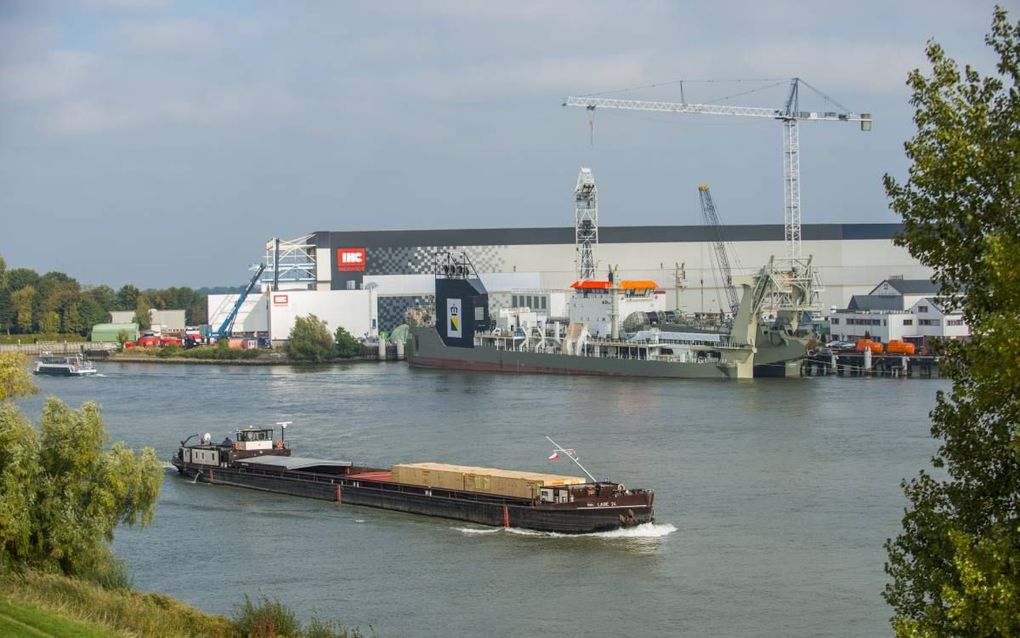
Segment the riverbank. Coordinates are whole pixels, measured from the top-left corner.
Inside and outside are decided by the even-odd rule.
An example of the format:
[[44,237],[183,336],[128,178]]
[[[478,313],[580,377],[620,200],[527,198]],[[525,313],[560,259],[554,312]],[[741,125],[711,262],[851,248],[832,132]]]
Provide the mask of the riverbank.
[[239,635],[229,618],[204,613],[168,595],[127,590],[107,590],[87,582],[63,576],[27,571],[21,574],[7,573],[0,577],[0,629],[5,635],[76,636],[101,636],[180,637],[204,636],[229,638]]
[[344,359],[335,359],[327,362],[315,363],[289,358],[283,353],[269,352],[250,359],[209,359],[193,357],[175,356],[160,357],[156,353],[148,354],[141,354],[131,351],[126,351],[122,353],[115,353],[103,359],[103,361],[122,363],[192,364],[209,365],[272,366],[297,366],[330,365],[338,363],[366,363],[379,361],[377,356],[373,357],[365,355],[357,357]]

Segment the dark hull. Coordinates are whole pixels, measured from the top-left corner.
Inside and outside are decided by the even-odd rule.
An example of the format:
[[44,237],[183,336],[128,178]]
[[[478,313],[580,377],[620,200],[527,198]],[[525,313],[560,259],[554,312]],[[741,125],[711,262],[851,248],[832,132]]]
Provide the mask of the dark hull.
[[336,502],[346,505],[356,505],[463,521],[490,526],[523,528],[541,531],[574,534],[606,531],[653,521],[652,497],[632,497],[629,503],[621,499],[596,506],[580,507],[570,504],[536,504],[530,500],[509,498],[415,486],[295,472],[262,472],[254,470],[184,464],[174,457],[172,462],[185,477],[213,484],[220,484]]
[[499,350],[490,347],[456,348],[446,346],[433,327],[411,329],[412,338],[409,343],[408,362],[412,367],[512,373],[605,376],[658,378],[711,379],[734,379],[740,376],[736,365],[719,362],[706,363],[653,361],[647,360],[589,357],[552,353],[526,352]]

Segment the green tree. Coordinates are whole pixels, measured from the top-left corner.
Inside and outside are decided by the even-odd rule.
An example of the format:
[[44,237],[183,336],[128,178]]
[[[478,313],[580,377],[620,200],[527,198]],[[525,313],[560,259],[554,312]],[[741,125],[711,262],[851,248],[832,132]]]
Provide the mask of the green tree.
[[[70,575],[95,575],[109,570],[111,557],[108,545],[118,524],[149,524],[153,518],[163,474],[160,462],[150,447],[137,455],[118,442],[107,448],[107,436],[98,406],[91,402],[74,411],[55,398],[46,400],[38,432],[11,399],[25,388],[21,385],[0,401],[0,520],[0,561],[7,567],[23,565],[59,570]],[[17,377],[24,362],[0,354],[0,378]]]
[[983,76],[968,65],[962,72],[934,40],[926,48],[932,76],[914,70],[909,77],[918,133],[904,145],[912,165],[905,185],[887,175],[883,181],[894,211],[904,216],[904,231],[896,241],[934,271],[934,281],[942,287],[946,307],[961,310],[972,332],[971,341],[947,344],[942,368],[954,384],[949,395],[940,392],[932,416],[932,436],[941,442],[932,464],[936,472],[924,471],[902,486],[911,504],[904,516],[902,534],[886,543],[889,559],[885,569],[892,578],[883,595],[894,609],[893,626],[898,636],[1020,636],[1020,382],[1020,232],[1020,38],[1020,23],[1011,23],[1005,11],[997,7],[987,42],[998,55],[997,75]]
[[0,353],[0,402],[10,399],[35,393],[37,389],[31,379],[24,356],[16,352]]
[[15,323],[20,333],[30,333],[34,325],[34,309],[36,294],[35,288],[29,285],[11,292],[11,302],[15,317]]
[[121,287],[116,294],[116,309],[121,311],[132,310],[136,308],[138,296],[141,294],[137,287],[128,284]]
[[289,336],[286,351],[289,357],[296,360],[315,362],[321,362],[333,359],[336,355],[336,345],[324,322],[317,318],[313,313],[305,317],[297,317]]
[[17,269],[8,270],[6,276],[6,282],[8,289],[12,292],[19,290],[28,286],[37,287],[40,279],[39,275],[33,270],[25,268],[15,268]]
[[47,334],[55,334],[60,332],[60,315],[55,311],[49,310],[41,313],[38,319],[38,329],[40,333]]
[[360,355],[362,351],[362,345],[347,331],[342,326],[337,328],[334,334],[334,338],[336,347],[336,355],[340,358],[351,358]]
[[151,326],[151,321],[150,306],[145,295],[139,295],[136,300],[135,312],[133,317],[133,321],[138,324],[140,330],[148,330]]

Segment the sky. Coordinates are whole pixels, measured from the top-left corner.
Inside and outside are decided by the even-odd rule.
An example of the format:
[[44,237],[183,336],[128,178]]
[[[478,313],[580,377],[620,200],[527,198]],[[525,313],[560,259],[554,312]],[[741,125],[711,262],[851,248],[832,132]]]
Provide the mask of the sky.
[[[885,172],[903,179],[908,167],[902,143],[914,133],[906,76],[914,68],[926,69],[925,44],[932,37],[955,59],[991,75],[996,60],[984,43],[995,3],[978,0],[759,2],[574,1],[288,2],[173,0],[0,0],[0,252],[9,266],[66,272],[84,283],[143,287],[242,285],[270,237],[293,238],[315,231],[572,226],[574,185],[581,166],[592,168],[598,187],[601,226],[701,224],[697,185],[708,183],[722,223],[783,223],[782,125],[766,119],[600,110],[590,123],[585,110],[560,106],[566,95],[604,94],[608,97],[677,101],[697,102],[782,107],[790,77],[801,77],[849,111],[873,113],[874,131],[863,134],[855,123],[802,123],[800,129],[803,223],[895,222],[880,182]],[[815,93],[802,91],[801,110],[843,110]],[[1002,3],[1017,18],[1016,1]]]

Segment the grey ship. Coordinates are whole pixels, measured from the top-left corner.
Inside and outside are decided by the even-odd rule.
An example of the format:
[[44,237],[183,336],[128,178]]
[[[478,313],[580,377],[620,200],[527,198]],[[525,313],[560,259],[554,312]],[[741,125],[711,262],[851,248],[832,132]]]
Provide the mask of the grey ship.
[[[606,338],[592,338],[583,322],[571,322],[562,334],[512,332],[506,335],[492,330],[487,291],[468,259],[444,253],[437,256],[435,275],[436,300],[434,325],[411,327],[408,343],[408,361],[413,367],[498,372],[704,379],[745,379],[754,377],[756,366],[789,373],[806,354],[807,338],[795,336],[796,326],[788,311],[777,312],[783,321],[760,326],[761,309],[771,302],[773,308],[793,307],[810,298],[810,261],[807,265],[807,276],[796,269],[779,271],[772,260],[755,275],[734,281],[744,292],[729,334],[698,335],[655,332],[636,338],[621,337],[618,308],[621,290],[611,284],[604,291],[612,317],[612,333]],[[759,347],[758,342],[763,337],[768,340]]]

